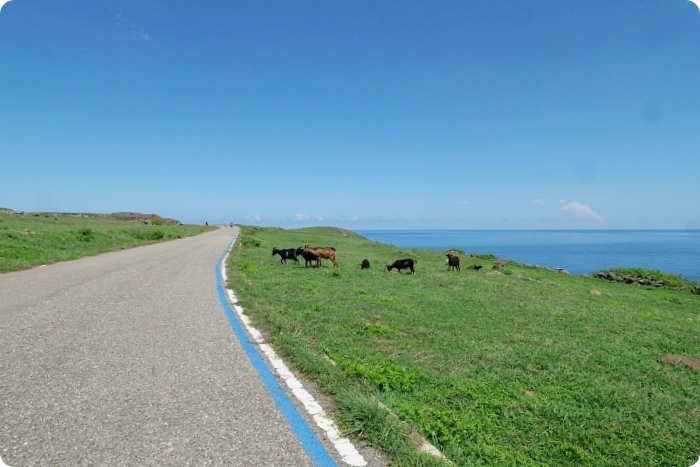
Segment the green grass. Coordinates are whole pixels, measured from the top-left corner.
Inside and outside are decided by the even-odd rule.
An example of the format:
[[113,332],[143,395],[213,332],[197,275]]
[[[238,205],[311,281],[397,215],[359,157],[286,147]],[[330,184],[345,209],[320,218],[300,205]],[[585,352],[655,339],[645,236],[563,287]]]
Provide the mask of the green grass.
[[[406,250],[374,242],[343,229],[315,228],[292,230],[245,227],[228,260],[229,280],[247,314],[291,365],[311,378],[335,403],[334,415],[345,434],[380,447],[398,465],[447,465],[442,461],[417,453],[410,432],[420,432],[456,465],[516,465],[520,466],[603,465],[623,466],[638,465],[680,466],[693,464],[700,455],[700,373],[684,366],[668,366],[659,360],[665,354],[700,356],[700,296],[662,288],[639,287],[525,267],[506,261],[500,274],[490,274],[495,257],[461,255],[462,272],[446,271],[444,251]],[[271,256],[272,247],[288,248],[306,245],[336,247],[340,267],[304,268],[304,263],[281,265],[278,256]],[[393,260],[410,257],[417,259],[416,276],[384,270]],[[359,269],[363,257],[371,260],[370,270]],[[376,405],[380,401],[399,417],[394,417]],[[474,263],[484,265],[480,272],[466,268]]]
[[126,221],[103,215],[75,215],[55,213],[40,213],[18,214],[0,210],[0,273],[25,269],[41,265],[70,260],[115,250],[195,235],[216,228],[196,225],[181,225],[157,223],[153,225],[149,225]]

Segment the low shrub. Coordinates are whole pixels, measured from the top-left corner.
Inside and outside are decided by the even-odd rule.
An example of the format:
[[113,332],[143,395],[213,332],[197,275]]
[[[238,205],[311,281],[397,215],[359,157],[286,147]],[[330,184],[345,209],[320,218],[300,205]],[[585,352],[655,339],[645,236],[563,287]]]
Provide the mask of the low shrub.
[[241,241],[244,246],[249,247],[259,247],[263,244],[260,240],[247,235],[245,235],[242,239]]
[[131,231],[131,235],[135,238],[140,240],[153,241],[161,240],[165,237],[165,233],[159,229],[137,229]]
[[88,228],[83,228],[79,230],[78,230],[76,234],[77,238],[81,241],[85,241],[86,242],[90,241],[94,239],[94,233],[92,229]]
[[402,365],[390,360],[378,365],[373,365],[357,361],[347,362],[342,362],[341,365],[349,374],[357,376],[361,379],[375,386],[381,391],[386,391],[393,390],[406,392],[410,392],[423,377],[414,370],[409,369]]

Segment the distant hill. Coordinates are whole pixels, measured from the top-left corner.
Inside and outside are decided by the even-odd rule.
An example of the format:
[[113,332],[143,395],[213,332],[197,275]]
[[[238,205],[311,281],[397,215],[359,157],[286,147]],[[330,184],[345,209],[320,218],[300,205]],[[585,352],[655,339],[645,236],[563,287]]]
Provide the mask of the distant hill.
[[155,214],[147,214],[131,212],[121,212],[109,214],[85,213],[71,213],[67,212],[59,213],[34,213],[19,211],[7,208],[0,207],[0,213],[24,215],[22,214],[59,214],[82,217],[92,216],[97,217],[101,216],[108,217],[112,217],[121,220],[133,222],[138,222],[146,224],[159,224],[178,225],[182,224],[180,221],[172,218],[165,218]]
[[110,216],[121,220],[146,223],[175,224],[181,224],[181,222],[175,219],[169,218],[164,218],[156,214],[146,214],[130,212],[111,213]]

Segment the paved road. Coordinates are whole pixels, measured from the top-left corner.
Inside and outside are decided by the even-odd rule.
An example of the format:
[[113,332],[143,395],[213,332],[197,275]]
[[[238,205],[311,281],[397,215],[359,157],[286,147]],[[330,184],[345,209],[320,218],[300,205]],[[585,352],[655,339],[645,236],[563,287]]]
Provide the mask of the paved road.
[[8,466],[148,465],[306,466],[315,464],[270,397],[234,335],[217,297],[215,267],[218,259],[232,240],[236,229],[227,228],[194,237],[19,272],[0,275],[0,457]]

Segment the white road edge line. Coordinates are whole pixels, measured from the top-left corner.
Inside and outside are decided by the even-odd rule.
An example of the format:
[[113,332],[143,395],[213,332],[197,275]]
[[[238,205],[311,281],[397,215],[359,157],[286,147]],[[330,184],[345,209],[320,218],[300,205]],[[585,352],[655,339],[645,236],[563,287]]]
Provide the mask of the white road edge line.
[[[228,299],[239,320],[250,337],[259,348],[267,360],[294,395],[302,404],[307,412],[313,419],[319,428],[324,431],[345,463],[352,466],[361,467],[368,465],[366,461],[349,439],[342,437],[334,421],[327,416],[324,410],[309,392],[304,389],[302,383],[296,378],[283,361],[279,358],[271,347],[265,341],[260,331],[253,327],[250,320],[245,314],[243,308],[238,304],[238,300],[235,294],[231,289],[225,288]],[[221,263],[221,271],[224,287],[227,281],[226,263],[230,250],[229,250]]]

